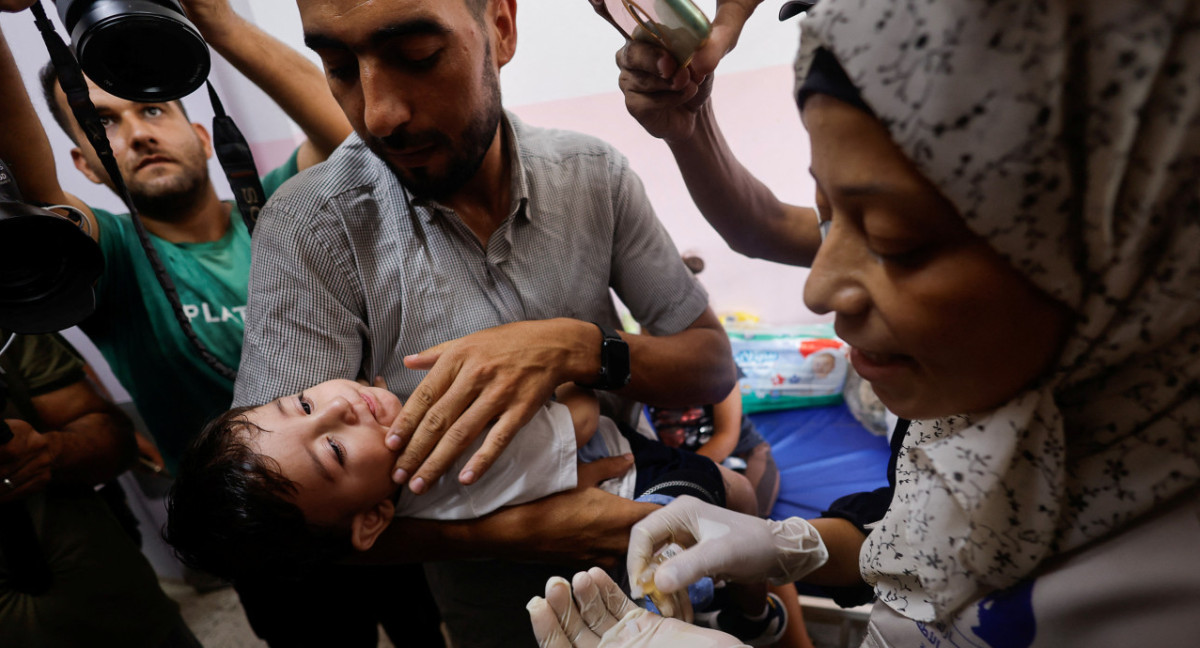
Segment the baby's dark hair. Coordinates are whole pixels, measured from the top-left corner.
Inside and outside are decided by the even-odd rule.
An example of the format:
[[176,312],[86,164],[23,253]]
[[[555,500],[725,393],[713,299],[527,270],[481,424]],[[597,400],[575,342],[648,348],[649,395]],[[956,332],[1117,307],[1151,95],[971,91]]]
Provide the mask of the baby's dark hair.
[[281,474],[275,460],[252,451],[247,442],[256,434],[269,433],[245,418],[249,407],[231,409],[208,424],[186,451],[168,497],[168,521],[162,537],[173,547],[177,556],[188,566],[233,581],[249,576],[276,578],[299,575],[317,565],[326,564],[351,552],[350,531],[308,524],[300,508],[290,500],[297,492],[296,484]]

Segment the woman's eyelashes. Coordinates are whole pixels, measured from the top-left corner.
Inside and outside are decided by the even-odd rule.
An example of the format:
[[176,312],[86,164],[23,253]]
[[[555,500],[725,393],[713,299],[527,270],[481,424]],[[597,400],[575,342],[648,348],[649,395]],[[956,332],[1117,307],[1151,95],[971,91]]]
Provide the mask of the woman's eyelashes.
[[868,245],[874,255],[886,263],[907,268],[912,268],[920,265],[927,259],[931,246],[915,243],[901,246],[893,245]]
[[299,406],[304,413],[304,414],[308,415],[312,414],[312,406],[302,391],[298,396],[298,400]]

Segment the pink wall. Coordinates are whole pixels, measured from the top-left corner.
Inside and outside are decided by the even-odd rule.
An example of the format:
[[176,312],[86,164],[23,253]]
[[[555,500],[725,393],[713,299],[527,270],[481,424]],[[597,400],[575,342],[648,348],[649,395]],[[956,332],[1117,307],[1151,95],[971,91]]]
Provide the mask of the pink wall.
[[[748,258],[732,252],[695,209],[666,145],[648,135],[627,113],[621,93],[613,92],[536,104],[509,107],[529,124],[574,130],[595,135],[613,144],[630,158],[632,166],[642,178],[654,206],[680,250],[703,256],[708,266],[701,278],[710,291],[713,307],[720,314],[741,310],[757,315],[767,322],[777,324],[828,321],[803,307],[802,290],[806,270]],[[809,144],[790,96],[793,75],[790,65],[719,76],[714,91],[714,107],[731,147],[743,162],[785,202],[811,205],[814,188],[808,173]]]
[[279,166],[288,159],[300,143],[296,138],[288,138],[269,141],[250,141],[249,143],[256,165],[261,173],[265,173]]

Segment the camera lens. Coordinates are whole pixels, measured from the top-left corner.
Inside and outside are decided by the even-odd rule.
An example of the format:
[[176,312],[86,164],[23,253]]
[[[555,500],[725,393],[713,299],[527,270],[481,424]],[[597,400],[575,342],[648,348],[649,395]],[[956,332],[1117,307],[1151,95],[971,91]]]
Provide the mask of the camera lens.
[[26,217],[5,221],[0,229],[5,235],[0,242],[0,306],[13,307],[42,300],[54,293],[66,281],[67,260],[46,235],[60,234],[57,223]]
[[70,221],[33,207],[19,203],[0,202],[0,328],[23,333],[39,333],[55,331],[72,326],[82,320],[94,306],[91,288],[103,269],[103,260],[98,246]]
[[56,0],[59,15],[70,34],[81,66],[89,78],[108,93],[133,101],[146,102],[170,101],[189,94],[199,87],[208,76],[210,61],[207,45],[175,0]]
[[36,253],[42,252],[26,246],[16,247],[0,243],[0,253],[3,259],[0,263],[0,304],[10,305],[35,302],[52,294],[55,288],[63,282],[67,266],[66,259],[40,256]]

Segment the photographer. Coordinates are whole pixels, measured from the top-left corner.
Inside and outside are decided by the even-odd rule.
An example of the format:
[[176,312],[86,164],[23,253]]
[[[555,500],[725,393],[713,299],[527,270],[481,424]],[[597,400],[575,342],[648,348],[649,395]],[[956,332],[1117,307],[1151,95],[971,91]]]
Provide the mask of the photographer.
[[[171,470],[192,435],[212,416],[228,407],[232,393],[232,381],[219,375],[200,358],[182,332],[139,243],[129,216],[89,207],[58,185],[52,151],[14,66],[6,63],[2,75],[0,156],[9,161],[23,194],[31,201],[75,206],[83,211],[104,253],[106,270],[97,286],[98,312],[81,326],[97,345],[133,399]],[[205,127],[189,122],[181,102],[140,103],[113,96],[89,81],[90,98],[97,108],[125,183],[177,289],[184,311],[202,342],[224,365],[236,368],[240,356],[250,254],[248,233],[236,204],[220,200],[207,172],[213,144]],[[239,17],[225,1],[190,0],[182,4],[207,41],[246,76],[267,92],[309,137],[283,166],[268,173],[262,183],[268,195],[290,176],[324,159],[351,130],[326,88],[320,71],[302,56]],[[72,163],[91,182],[114,185],[70,111],[51,65],[41,71],[42,90],[52,114],[77,147],[71,150]],[[29,7],[29,0],[4,0]]]
[[[131,422],[114,406],[102,398],[86,377],[83,362],[58,335],[20,335],[0,358],[4,396],[0,394],[0,415],[14,436],[0,447],[0,581],[0,633],[5,645],[27,648],[73,646],[174,647],[200,646],[179,616],[178,606],[160,589],[154,572],[134,541],[92,486],[113,479],[133,462],[136,450]],[[36,539],[29,551],[12,551],[18,526],[10,516],[26,516],[36,522]],[[41,590],[24,586],[20,574],[41,557],[52,574]],[[8,340],[8,334],[0,330],[0,344]]]
[[[0,34],[0,157],[9,160],[23,195],[32,202],[73,205],[83,211],[105,256],[105,272],[96,286],[97,311],[80,326],[102,351],[154,435],[167,469],[171,471],[188,442],[208,418],[228,408],[233,386],[201,359],[174,318],[173,311],[144,252],[129,216],[88,207],[58,185],[52,151],[5,43]],[[237,368],[241,352],[250,257],[250,237],[237,206],[219,199],[207,173],[212,147],[206,128],[190,123],[180,101],[145,103],[114,97],[89,81],[89,94],[103,122],[119,169],[198,338],[224,365]],[[397,581],[412,582],[411,567],[388,570],[329,570],[300,584],[238,583],[237,589],[254,631],[274,646],[304,645],[328,640],[329,645],[376,646],[379,622],[393,634],[402,626],[411,637],[419,627],[432,641],[440,638],[437,613],[428,596],[405,591],[402,603],[389,591]],[[239,17],[225,0],[183,0],[183,8],[209,44],[263,90],[299,125],[308,138],[284,165],[262,178],[268,195],[293,174],[326,158],[351,129],[327,89],[321,72],[304,57]],[[76,144],[70,153],[75,167],[93,182],[114,186],[69,109],[52,67],[42,71],[43,90],[52,113]],[[12,11],[32,6],[32,0],[0,0],[0,9]],[[423,582],[410,590],[425,593]]]

